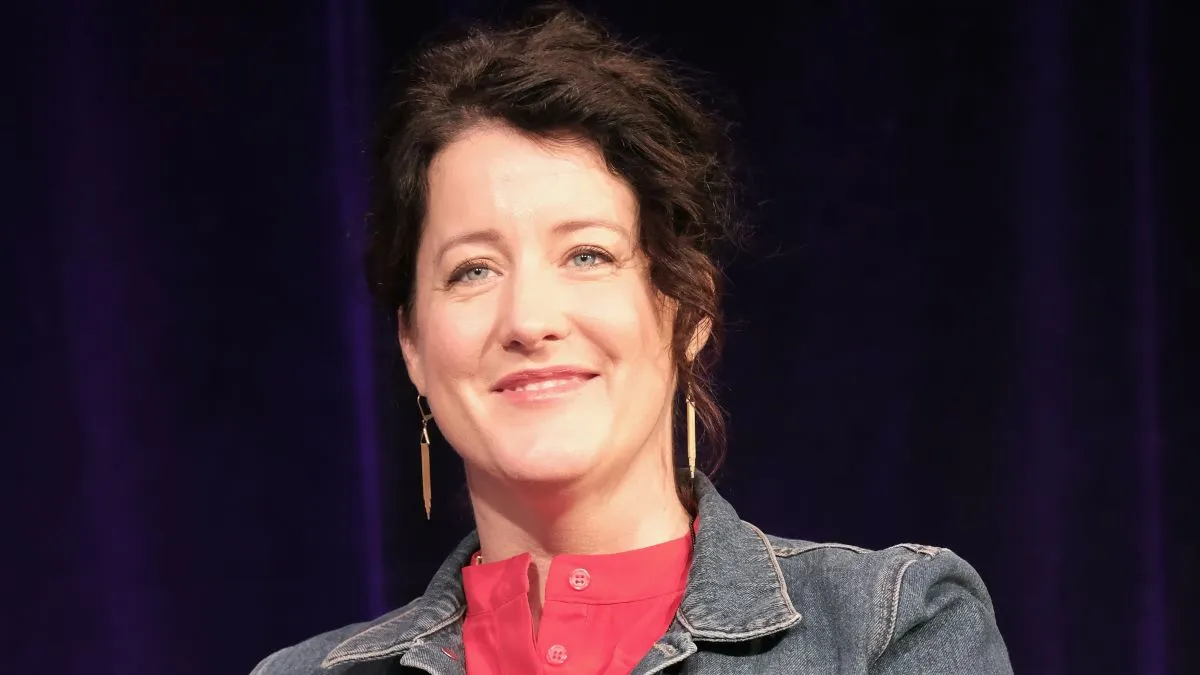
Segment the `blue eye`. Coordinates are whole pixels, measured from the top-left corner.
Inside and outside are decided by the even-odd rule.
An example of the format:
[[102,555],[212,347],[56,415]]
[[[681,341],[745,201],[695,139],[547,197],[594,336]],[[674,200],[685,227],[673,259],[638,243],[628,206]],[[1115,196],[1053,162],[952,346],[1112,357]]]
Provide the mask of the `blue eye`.
[[471,283],[485,280],[493,271],[487,267],[479,266],[473,266],[455,275],[451,282],[464,282]]
[[589,267],[598,265],[602,263],[611,261],[611,258],[601,251],[593,250],[582,250],[572,255],[571,260],[572,264],[579,267]]

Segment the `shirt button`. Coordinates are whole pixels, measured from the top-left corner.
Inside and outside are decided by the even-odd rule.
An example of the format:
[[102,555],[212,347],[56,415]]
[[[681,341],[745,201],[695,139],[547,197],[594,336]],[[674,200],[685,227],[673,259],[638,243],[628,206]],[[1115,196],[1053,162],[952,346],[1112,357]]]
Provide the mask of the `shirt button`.
[[567,652],[564,646],[555,644],[547,650],[546,658],[549,663],[553,665],[562,665],[567,659]]
[[570,586],[579,592],[587,588],[590,584],[590,574],[586,569],[578,568],[571,572],[569,579]]

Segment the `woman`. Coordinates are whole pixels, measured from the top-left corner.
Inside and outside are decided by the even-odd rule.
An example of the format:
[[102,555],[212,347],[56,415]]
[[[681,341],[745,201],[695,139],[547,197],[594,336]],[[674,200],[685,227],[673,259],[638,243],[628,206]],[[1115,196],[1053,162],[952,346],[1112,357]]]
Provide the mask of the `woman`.
[[[512,30],[477,30],[466,37],[430,48],[417,60],[383,126],[368,264],[370,287],[397,321],[399,345],[426,424],[435,423],[463,460],[477,528],[445,561],[422,597],[375,621],[330,632],[267,657],[254,673],[611,673],[1008,673],[1010,669],[986,589],[972,568],[947,550],[905,545],[879,551],[777,538],[741,521],[703,474],[694,472],[696,416],[708,445],[720,447],[723,423],[705,377],[721,337],[720,282],[714,247],[735,234],[722,128],[678,85],[661,62],[626,48],[574,13],[564,11]],[[684,435],[689,468],[677,472],[674,447]],[[421,447],[428,509],[428,435]]]

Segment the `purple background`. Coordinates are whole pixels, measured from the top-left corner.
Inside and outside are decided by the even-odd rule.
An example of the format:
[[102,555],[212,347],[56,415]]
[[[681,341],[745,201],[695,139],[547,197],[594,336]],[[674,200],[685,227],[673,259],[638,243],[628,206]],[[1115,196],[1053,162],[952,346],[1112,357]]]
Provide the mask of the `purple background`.
[[[1017,673],[1183,673],[1194,667],[1198,562],[1198,327],[1197,216],[1186,181],[1195,76],[1184,68],[1184,13],[1164,2],[1035,0],[1001,3],[842,1],[708,5],[680,1],[596,3],[622,32],[708,72],[740,144],[758,239],[731,267],[730,336],[719,384],[730,415],[730,458],[717,483],[746,518],[779,535],[875,546],[909,540],[951,547],[975,564],[991,588]],[[270,651],[337,625],[365,619],[412,598],[470,523],[457,460],[436,435],[434,522],[423,522],[412,388],[390,384],[394,355],[358,271],[366,171],[362,150],[389,65],[430,29],[491,3],[313,2],[47,2],[12,10],[5,20],[5,211],[0,237],[2,418],[0,670],[19,674],[244,673]]]

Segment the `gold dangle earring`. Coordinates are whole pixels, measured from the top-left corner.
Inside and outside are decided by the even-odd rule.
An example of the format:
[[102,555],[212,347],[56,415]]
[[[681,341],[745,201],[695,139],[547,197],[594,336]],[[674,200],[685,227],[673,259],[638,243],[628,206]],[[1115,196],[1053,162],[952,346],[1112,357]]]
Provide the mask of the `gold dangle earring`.
[[694,479],[696,463],[696,427],[695,419],[696,413],[692,395],[689,391],[685,398],[687,433],[687,453],[690,476]]
[[418,394],[417,399],[418,407],[421,417],[421,432],[420,453],[422,476],[423,499],[427,520],[431,520],[431,480],[430,457],[430,441],[428,433],[428,423],[433,417],[426,398],[426,403],[422,404],[423,395]]

